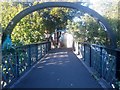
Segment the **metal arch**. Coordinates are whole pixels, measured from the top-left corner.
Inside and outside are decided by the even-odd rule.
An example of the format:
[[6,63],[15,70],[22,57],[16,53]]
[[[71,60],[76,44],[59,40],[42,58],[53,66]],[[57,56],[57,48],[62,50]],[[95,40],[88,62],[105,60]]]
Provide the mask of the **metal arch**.
[[39,4],[38,4],[30,7],[22,11],[18,14],[10,21],[5,30],[3,33],[3,36],[7,36],[4,34],[6,33],[11,35],[12,32],[17,23],[23,18],[27,15],[33,12],[38,10],[47,8],[52,7],[64,7],[69,8],[76,9],[80,11],[82,11],[89,14],[91,16],[99,21],[105,26],[107,34],[110,39],[110,43],[112,48],[116,48],[117,46],[116,41],[116,37],[114,33],[113,32],[111,27],[105,19],[99,14],[95,11],[87,7],[81,5],[77,3],[67,2],[47,2]]

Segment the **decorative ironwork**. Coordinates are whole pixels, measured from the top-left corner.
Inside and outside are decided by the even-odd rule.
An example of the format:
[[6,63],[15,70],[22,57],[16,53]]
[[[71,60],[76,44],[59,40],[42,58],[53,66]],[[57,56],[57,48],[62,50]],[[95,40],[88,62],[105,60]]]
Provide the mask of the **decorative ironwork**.
[[45,42],[43,43],[35,44],[27,45],[19,47],[16,47],[14,51],[12,50],[14,49],[8,50],[11,52],[7,53],[6,54],[3,50],[2,65],[2,79],[1,84],[2,82],[2,87],[6,87],[17,79],[23,74],[30,68],[39,60],[50,50],[50,42]]
[[[119,76],[116,74],[120,71],[118,67],[117,69],[118,65],[117,62],[120,62],[117,58],[118,58],[117,54],[118,52],[119,51],[108,48],[98,45],[91,45],[84,43],[83,42],[80,46],[83,48],[85,49],[83,49],[81,49],[80,52],[83,53],[83,50],[84,50],[84,54],[81,55],[84,55],[84,61],[88,63],[86,64],[95,70],[94,74],[95,72],[95,76],[97,76],[99,78],[103,78],[105,80],[112,86],[115,85],[113,86],[117,87],[116,83],[117,83],[118,80],[119,82]],[[120,54],[120,51],[119,52]]]
[[[115,78],[116,70],[116,56],[112,55],[113,54],[108,54],[106,51],[106,49],[103,49],[102,52],[102,63],[103,61],[102,66],[103,69],[102,74],[103,78],[112,84],[113,81],[114,83],[116,76]],[[114,53],[116,52],[114,51],[113,51]]]

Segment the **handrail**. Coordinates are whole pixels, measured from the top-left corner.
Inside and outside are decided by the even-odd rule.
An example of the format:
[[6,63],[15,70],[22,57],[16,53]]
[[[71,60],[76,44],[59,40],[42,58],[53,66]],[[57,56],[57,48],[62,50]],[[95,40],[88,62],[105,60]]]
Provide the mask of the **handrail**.
[[16,46],[16,48],[27,46],[34,45],[38,45],[47,43],[51,43],[48,41],[43,41],[45,42],[35,43],[34,43],[26,45],[20,46]]
[[96,44],[92,44],[83,42],[79,42],[79,44],[91,46],[91,45],[94,46],[95,46],[107,49],[118,51],[120,51],[120,49],[117,48],[115,49],[101,45]]
[[43,57],[51,48],[51,43],[49,42],[44,42],[40,43],[27,45],[16,47],[13,49],[9,50],[9,54],[8,51],[6,54],[5,51],[2,57],[2,79],[1,84],[2,82],[2,87],[4,88],[8,87],[12,84],[18,79],[28,70]]
[[120,87],[118,86],[120,85],[116,84],[119,80],[120,83],[120,51],[116,49],[109,48],[104,46],[92,44],[86,43],[79,43],[82,47],[82,49],[79,49],[79,51],[81,54],[85,62],[89,67],[93,68],[96,72],[95,72],[97,77],[102,78],[105,80],[112,86],[114,85],[116,87]]

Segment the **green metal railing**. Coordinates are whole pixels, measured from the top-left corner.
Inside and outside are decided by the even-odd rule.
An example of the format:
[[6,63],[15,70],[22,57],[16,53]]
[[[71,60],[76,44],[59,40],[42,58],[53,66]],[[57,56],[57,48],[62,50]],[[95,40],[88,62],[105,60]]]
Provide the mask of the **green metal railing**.
[[51,49],[51,43],[49,42],[45,42],[37,44],[32,44],[19,47],[14,48],[14,49],[12,48],[7,51],[2,51],[2,79],[1,83],[3,88],[6,87],[8,87],[14,82],[28,70],[39,60]]
[[110,85],[120,89],[118,82],[120,82],[120,52],[119,50],[115,50],[113,49],[107,48],[103,46],[93,44],[91,45],[86,43],[82,43],[78,46],[81,46],[80,49],[79,49],[83,57],[86,64],[90,67],[94,69],[95,71],[94,73],[97,78],[102,78],[108,82],[109,84]]

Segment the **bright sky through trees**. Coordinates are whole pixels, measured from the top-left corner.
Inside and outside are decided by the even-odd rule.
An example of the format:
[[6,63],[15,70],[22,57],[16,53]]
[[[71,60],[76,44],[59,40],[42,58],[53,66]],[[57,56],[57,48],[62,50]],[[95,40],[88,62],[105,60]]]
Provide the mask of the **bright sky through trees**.
[[117,6],[119,1],[120,0],[90,0],[90,8],[94,9],[96,11],[102,15],[106,14],[104,13],[107,8],[108,10],[111,4]]
[[[97,11],[98,13],[103,14],[104,8],[105,10],[106,5],[110,5],[110,3],[116,3],[116,4],[120,1],[118,0],[0,0],[0,1],[4,1],[2,2],[6,1],[9,2],[7,1],[20,2],[31,2],[36,1],[49,2],[53,1],[56,2],[85,2],[89,4],[91,6],[89,7]],[[108,4],[105,4],[106,3]]]
[[[4,1],[5,3],[5,1],[9,2],[7,1],[22,2],[29,2],[36,1],[40,2],[38,1],[43,2],[85,2],[85,6],[87,6],[92,9],[99,13],[100,14],[107,19],[110,24],[112,27],[114,31],[119,31],[117,28],[118,13],[118,0],[0,0],[0,1]],[[80,18],[76,16],[73,20],[75,22],[79,22],[81,18]],[[3,21],[7,23],[8,18],[6,18],[6,20]],[[13,18],[9,16],[11,15],[7,14],[10,19]],[[45,25],[41,24],[39,25],[43,25],[39,28],[41,28]],[[13,7],[15,10],[13,10],[13,11],[17,10]],[[31,35],[25,34],[29,36]],[[33,18],[33,19],[38,20],[34,18]],[[11,10],[13,9],[11,8],[10,8]],[[13,14],[13,13],[14,12],[10,13]],[[14,13],[13,17],[15,15]],[[37,19],[39,20],[41,20],[41,19]],[[6,17],[6,12],[5,14]],[[119,34],[118,35],[120,38]],[[81,21],[83,21],[82,19]],[[40,36],[39,34],[38,36]],[[8,10],[7,12],[8,13]],[[46,22],[45,23],[46,25]]]

